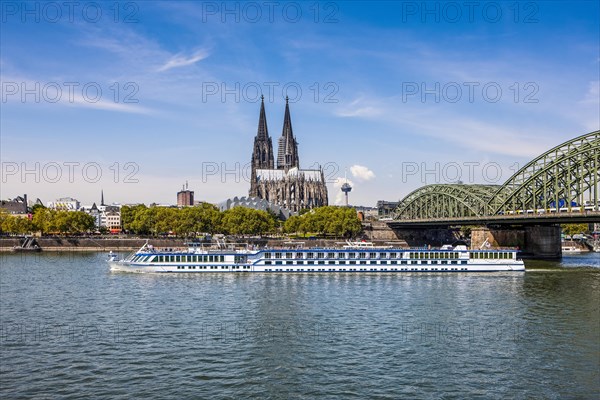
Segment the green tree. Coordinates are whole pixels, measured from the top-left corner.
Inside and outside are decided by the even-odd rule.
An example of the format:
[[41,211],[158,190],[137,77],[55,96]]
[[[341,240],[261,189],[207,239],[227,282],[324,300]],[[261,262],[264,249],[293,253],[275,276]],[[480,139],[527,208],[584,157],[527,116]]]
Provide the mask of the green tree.
[[239,206],[223,212],[223,214],[221,226],[223,233],[238,235],[258,235],[273,232],[275,228],[274,222],[270,215],[265,211],[252,209]]
[[293,215],[288,218],[285,222],[283,228],[284,228],[284,232],[289,233],[296,233],[299,231],[299,227],[301,222],[301,217],[299,216]]
[[576,234],[589,233],[589,225],[587,224],[563,224],[561,225],[562,231],[565,235],[572,236]]
[[31,212],[33,215],[40,210],[44,210],[47,208],[41,204],[36,204],[31,208]]
[[362,227],[361,223],[357,216],[356,209],[345,207],[326,206],[313,209],[309,212],[299,216],[293,216],[288,219],[284,225],[285,232],[290,233],[300,232],[304,235],[309,232],[314,232],[320,235],[331,235],[337,237],[354,237],[361,231]]
[[28,218],[19,216],[8,215],[2,219],[2,231],[9,233],[18,234],[27,234],[33,232],[35,229],[33,222]]

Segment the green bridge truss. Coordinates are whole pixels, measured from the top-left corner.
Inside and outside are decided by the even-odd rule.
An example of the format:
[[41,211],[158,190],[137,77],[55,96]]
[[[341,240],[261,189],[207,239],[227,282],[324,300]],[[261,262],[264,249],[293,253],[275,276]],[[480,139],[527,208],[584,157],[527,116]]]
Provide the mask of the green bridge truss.
[[598,212],[600,173],[599,165],[600,145],[600,131],[595,131],[568,141],[544,153],[527,164],[502,185],[433,184],[419,188],[402,199],[395,211],[395,220],[425,220],[441,218],[483,217],[500,215],[519,214],[530,212],[583,211],[583,205],[592,205]]

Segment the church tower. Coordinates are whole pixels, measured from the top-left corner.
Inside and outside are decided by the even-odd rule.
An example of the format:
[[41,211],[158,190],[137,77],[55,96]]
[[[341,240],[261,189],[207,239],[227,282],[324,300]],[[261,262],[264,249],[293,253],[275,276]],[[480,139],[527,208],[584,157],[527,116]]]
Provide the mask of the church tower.
[[299,161],[297,143],[294,137],[292,127],[289,106],[289,99],[286,95],[286,104],[283,127],[282,135],[279,139],[278,146],[277,169],[281,169],[288,170],[295,167],[299,169]]
[[274,156],[271,137],[269,137],[264,104],[264,96],[261,96],[261,104],[258,127],[257,134],[254,140],[254,145],[251,164],[251,181],[250,196],[257,196],[256,177],[256,169],[274,169]]

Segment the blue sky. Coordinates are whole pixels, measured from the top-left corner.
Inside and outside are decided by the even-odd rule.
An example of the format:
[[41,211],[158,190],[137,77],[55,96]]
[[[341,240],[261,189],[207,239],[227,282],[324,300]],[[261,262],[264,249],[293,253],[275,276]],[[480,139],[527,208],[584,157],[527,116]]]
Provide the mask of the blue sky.
[[197,199],[215,202],[248,193],[247,169],[258,120],[260,90],[265,96],[269,132],[275,144],[281,134],[286,93],[289,97],[293,126],[298,142],[302,167],[324,166],[331,203],[340,202],[339,181],[345,170],[354,187],[349,202],[373,206],[378,199],[397,200],[426,183],[501,183],[533,157],[571,138],[599,129],[600,13],[598,1],[478,2],[471,9],[468,2],[199,2],[169,1],[105,2],[1,2],[0,62],[2,87],[1,116],[2,199],[24,194],[47,201],[69,195],[87,204],[98,200],[102,188],[108,202],[175,203],[175,194],[187,180]]

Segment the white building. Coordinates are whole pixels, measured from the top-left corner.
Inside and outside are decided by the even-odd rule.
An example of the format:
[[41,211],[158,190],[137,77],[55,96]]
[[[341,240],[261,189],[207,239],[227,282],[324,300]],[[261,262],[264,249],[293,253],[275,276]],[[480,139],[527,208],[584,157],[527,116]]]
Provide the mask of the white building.
[[120,206],[116,205],[103,205],[97,206],[95,202],[92,206],[87,206],[81,207],[81,210],[94,217],[96,226],[98,229],[105,228],[114,233],[120,232],[122,230],[121,223],[121,217]]
[[121,216],[120,207],[116,206],[100,206],[104,208],[102,209],[100,215],[100,226],[106,228],[112,232],[120,232],[122,228],[121,227]]
[[65,197],[57,199],[53,202],[47,202],[47,208],[56,210],[67,211],[77,211],[81,208],[80,202],[76,199],[69,197]]

